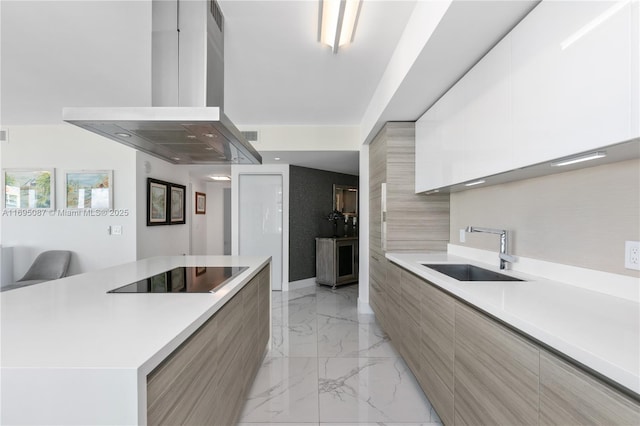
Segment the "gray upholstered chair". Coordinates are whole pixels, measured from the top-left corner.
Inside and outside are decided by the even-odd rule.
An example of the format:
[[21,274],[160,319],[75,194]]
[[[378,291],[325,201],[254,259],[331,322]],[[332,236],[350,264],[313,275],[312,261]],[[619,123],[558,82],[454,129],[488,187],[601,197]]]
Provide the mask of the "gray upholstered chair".
[[66,276],[68,271],[71,255],[71,251],[57,250],[52,250],[40,253],[35,260],[25,275],[21,279],[14,283],[3,287],[0,291],[4,291],[27,286],[61,278]]

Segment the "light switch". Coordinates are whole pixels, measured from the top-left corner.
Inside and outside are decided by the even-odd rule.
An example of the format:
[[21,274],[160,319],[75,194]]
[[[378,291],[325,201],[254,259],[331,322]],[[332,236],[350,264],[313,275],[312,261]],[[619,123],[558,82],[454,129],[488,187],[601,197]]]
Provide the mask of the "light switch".
[[466,241],[466,232],[464,228],[459,230],[459,240],[462,244],[463,243]]
[[115,225],[111,226],[111,235],[122,235],[122,226],[120,225]]

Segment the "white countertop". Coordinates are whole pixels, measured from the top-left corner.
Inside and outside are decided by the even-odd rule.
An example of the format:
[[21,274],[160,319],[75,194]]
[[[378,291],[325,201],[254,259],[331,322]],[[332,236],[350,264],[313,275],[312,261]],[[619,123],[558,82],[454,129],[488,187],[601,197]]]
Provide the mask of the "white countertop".
[[[125,399],[137,395],[138,404],[146,403],[146,375],[219,309],[271,260],[267,257],[211,256],[171,256],[152,258],[0,293],[1,324],[0,347],[2,374],[2,424],[37,423],[38,419],[20,407],[23,413],[13,410],[21,397],[37,401],[38,388],[53,392],[45,399],[50,401],[57,391],[75,393],[73,381],[96,389],[84,389],[87,394],[101,387],[124,386],[124,382],[132,384],[133,390],[115,389],[110,397]],[[250,267],[213,293],[112,294],[108,291],[179,266],[245,266]],[[122,415],[112,414],[114,401],[110,401],[102,414],[95,414],[101,423],[122,424],[144,423],[146,412],[141,417],[137,406],[122,409]],[[69,419],[49,417],[42,423],[81,424],[91,420],[74,414]],[[86,413],[101,409],[90,405],[96,401],[86,401]],[[81,411],[82,402],[78,400],[73,409]],[[102,379],[114,382],[101,384]],[[64,372],[69,373],[64,377],[58,377]],[[123,382],[117,382],[120,373]],[[54,379],[59,385],[50,384]]]
[[[640,303],[549,280],[518,272],[500,271],[498,267],[445,253],[439,254],[387,253],[386,257],[393,262],[499,319],[537,340],[594,370],[640,395]],[[521,282],[461,282],[421,265],[423,263],[467,263],[525,280]]]

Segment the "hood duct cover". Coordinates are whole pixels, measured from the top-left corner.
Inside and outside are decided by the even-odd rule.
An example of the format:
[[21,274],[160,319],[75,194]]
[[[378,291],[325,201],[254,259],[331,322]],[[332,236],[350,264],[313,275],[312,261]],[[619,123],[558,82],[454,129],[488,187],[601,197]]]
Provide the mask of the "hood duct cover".
[[222,111],[224,99],[224,49],[223,18],[215,0],[183,1],[153,1],[152,106],[142,107],[127,107],[63,108],[63,120],[77,126],[175,164],[262,164],[262,159],[260,155]]

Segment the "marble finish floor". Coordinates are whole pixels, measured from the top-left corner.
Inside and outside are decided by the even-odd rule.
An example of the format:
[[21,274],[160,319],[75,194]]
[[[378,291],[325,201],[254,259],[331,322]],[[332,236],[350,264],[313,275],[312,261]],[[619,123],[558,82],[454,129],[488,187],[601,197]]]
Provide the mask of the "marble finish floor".
[[267,355],[250,391],[241,416],[240,426],[283,425],[314,425],[353,426],[357,425],[400,426],[441,425],[440,420],[409,370],[375,320],[374,315],[359,315],[357,311],[358,285],[332,288],[326,286],[308,287],[287,292],[274,292],[272,296],[272,348]]

